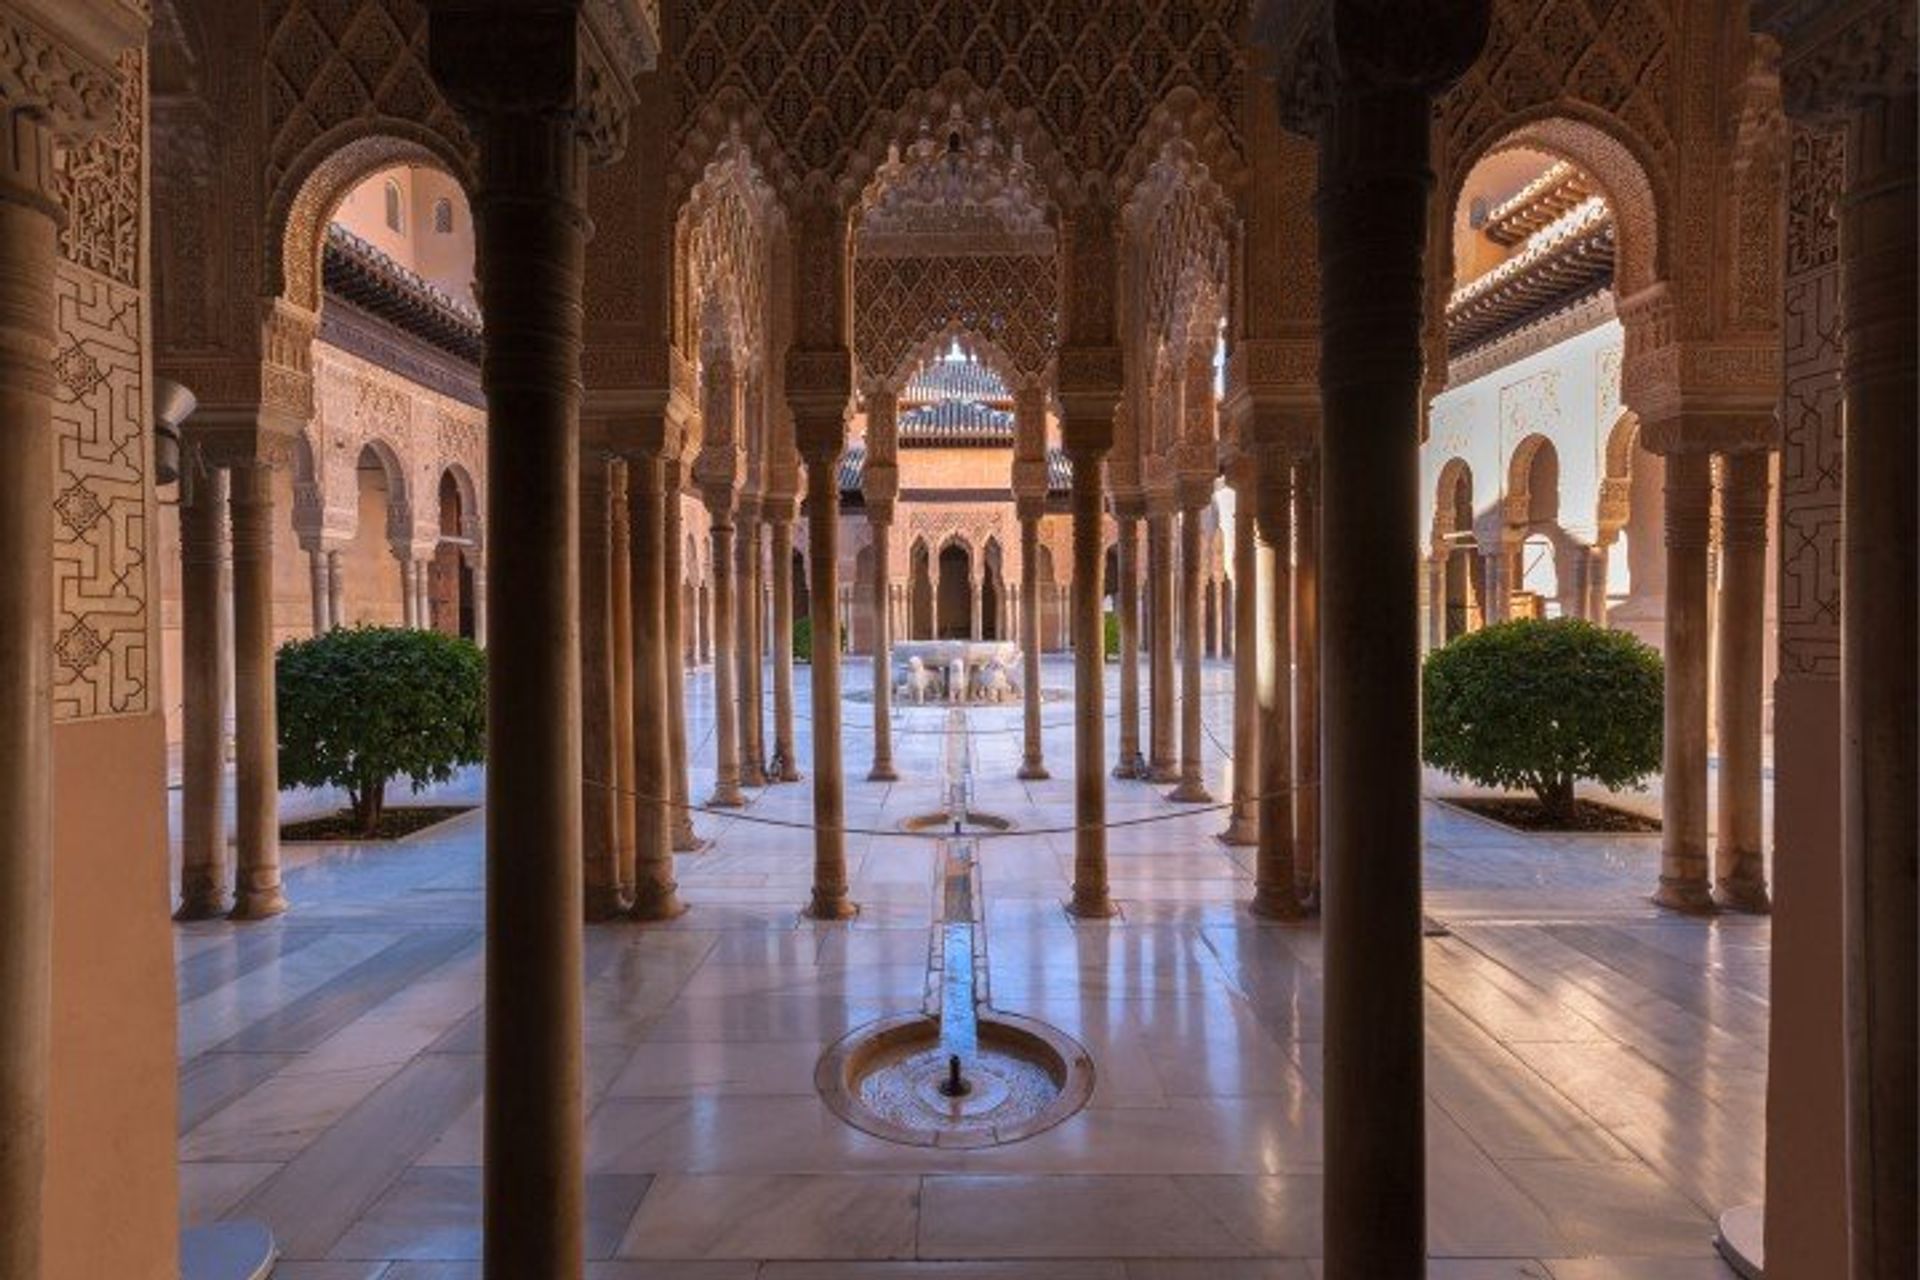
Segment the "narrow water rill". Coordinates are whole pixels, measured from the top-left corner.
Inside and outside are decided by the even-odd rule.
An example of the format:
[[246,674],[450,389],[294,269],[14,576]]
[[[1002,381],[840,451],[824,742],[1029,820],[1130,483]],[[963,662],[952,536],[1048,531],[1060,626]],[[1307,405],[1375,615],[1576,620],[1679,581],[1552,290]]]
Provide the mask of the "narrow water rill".
[[1083,1106],[1093,1090],[1093,1065],[1084,1048],[1058,1030],[1033,1020],[990,1009],[985,926],[975,830],[1005,828],[970,812],[974,755],[964,707],[949,712],[944,766],[947,798],[945,811],[906,824],[911,831],[945,823],[936,861],[936,920],[930,932],[929,974],[923,1008],[858,1028],[828,1051],[818,1064],[815,1083],[830,1107],[848,1123],[875,1136],[910,1145],[966,1148],[1010,1143],[1053,1127]]

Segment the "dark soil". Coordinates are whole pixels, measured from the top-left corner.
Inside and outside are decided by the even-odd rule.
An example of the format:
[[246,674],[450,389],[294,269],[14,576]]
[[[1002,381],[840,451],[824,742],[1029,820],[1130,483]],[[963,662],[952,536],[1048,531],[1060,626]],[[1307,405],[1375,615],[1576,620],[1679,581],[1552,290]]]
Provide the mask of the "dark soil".
[[362,836],[358,822],[349,809],[328,816],[284,824],[280,832],[281,839],[287,841],[357,841],[361,840],[390,841],[399,839],[471,810],[475,806],[402,806],[385,809],[372,837]]
[[1648,834],[1661,832],[1659,820],[1586,799],[1577,800],[1571,821],[1562,821],[1549,817],[1536,799],[1527,798],[1457,797],[1447,797],[1448,803],[1505,825],[1529,832],[1550,832]]

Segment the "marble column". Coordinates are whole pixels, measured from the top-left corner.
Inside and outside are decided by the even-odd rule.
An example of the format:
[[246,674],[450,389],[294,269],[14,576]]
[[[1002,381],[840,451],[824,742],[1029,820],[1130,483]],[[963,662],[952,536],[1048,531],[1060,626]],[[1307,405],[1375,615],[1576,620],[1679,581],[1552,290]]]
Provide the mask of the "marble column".
[[1482,545],[1480,558],[1483,577],[1483,625],[1491,625],[1509,620],[1511,615],[1512,567],[1512,549],[1503,537],[1490,546]]
[[970,626],[969,639],[975,642],[981,641],[983,637],[983,595],[982,584],[985,579],[977,557],[972,567],[973,571],[969,577],[970,615]]
[[663,457],[656,447],[627,457],[632,633],[634,662],[633,719],[635,775],[635,864],[631,915],[642,922],[675,918],[685,910],[676,893],[669,803],[672,792],[667,669],[665,538],[667,496]]
[[1715,901],[1723,907],[1764,914],[1769,907],[1763,843],[1763,731],[1766,551],[1770,480],[1770,454],[1761,450],[1724,454],[1719,489],[1722,554],[1718,579],[1716,681],[1718,814],[1714,858]]
[[899,776],[894,766],[891,727],[891,647],[889,594],[890,530],[893,512],[890,501],[877,506],[869,501],[867,511],[870,527],[872,572],[870,605],[872,632],[872,711],[873,755],[868,781],[895,782]]
[[317,544],[307,550],[308,560],[310,600],[313,633],[317,636],[325,633],[332,625],[329,609],[330,603],[328,588],[328,552],[321,546]]
[[1176,588],[1170,513],[1161,512],[1147,517],[1148,571],[1150,583],[1149,723],[1150,737],[1147,779],[1157,783],[1175,782],[1179,775],[1175,759],[1174,606]]
[[[327,588],[329,600],[328,610],[331,625],[335,627],[348,626],[345,607],[345,586],[341,556],[339,550],[330,550],[326,553],[327,567]],[[483,574],[476,568],[474,575],[476,599],[476,634],[483,636],[484,603]]]
[[[52,132],[39,103],[18,103],[16,80],[0,89],[0,122],[9,144],[0,150],[0,422],[6,423],[7,466],[0,492],[0,705],[0,967],[0,1225],[0,1277],[36,1280],[41,1276],[42,1197],[45,1178],[52,1001],[53,741],[53,518],[56,430],[53,417],[57,234],[63,216],[54,184]],[[10,18],[0,16],[0,30],[15,36]]]
[[[623,460],[611,459],[606,463],[610,486],[604,500],[608,516],[609,639],[613,676],[609,701],[616,789],[614,806],[617,883],[621,904],[631,904],[635,890],[639,808],[634,711],[635,688],[632,539],[630,512],[629,468]],[[583,592],[585,588],[585,566],[583,561]]]
[[802,778],[797,763],[795,727],[793,633],[793,504],[791,498],[782,498],[778,513],[769,521],[771,546],[771,629],[774,708],[773,782],[796,782]]
[[1022,601],[1020,626],[1024,668],[1022,683],[1023,715],[1023,744],[1022,759],[1017,776],[1024,780],[1043,780],[1050,777],[1044,758],[1042,718],[1043,694],[1039,594],[1039,525],[1044,499],[1017,498],[1020,539]]
[[1147,777],[1147,767],[1140,750],[1139,633],[1138,513],[1132,509],[1138,499],[1127,505],[1116,499],[1116,526],[1119,585],[1117,607],[1120,640],[1119,673],[1118,757],[1113,776],[1128,779]]
[[1294,805],[1296,871],[1307,910],[1317,910],[1321,895],[1322,823],[1321,761],[1322,743],[1322,711],[1320,588],[1322,512],[1319,452],[1312,452],[1297,460],[1294,469],[1295,536],[1292,579],[1293,609],[1294,778],[1297,788]]
[[417,598],[416,613],[420,628],[424,630],[436,630],[431,587],[433,563],[432,559],[419,559],[417,563],[415,581]]
[[1847,168],[1841,230],[1845,337],[1842,379],[1847,412],[1843,486],[1842,705],[1850,1201],[1853,1276],[1884,1280],[1915,1275],[1920,1249],[1915,1203],[1920,1184],[1915,1135],[1920,1098],[1916,931],[1920,924],[1916,895],[1920,701],[1915,656],[1920,650],[1920,614],[1916,614],[1917,492],[1920,482],[1914,414],[1916,399],[1916,123],[1911,25],[1904,41],[1887,38],[1888,79],[1900,88],[1875,94],[1854,110],[1846,144]]
[[815,919],[847,919],[858,911],[850,897],[845,845],[845,814],[841,732],[840,649],[832,628],[838,596],[838,462],[844,430],[844,420],[836,419],[802,429],[802,447],[806,459],[810,610],[812,616],[829,624],[816,636],[810,668],[813,722],[815,857],[814,880],[808,914]]
[[1294,622],[1293,543],[1295,511],[1293,473],[1288,461],[1268,448],[1258,456],[1256,515],[1260,536],[1255,547],[1256,580],[1265,588],[1256,629],[1262,632],[1255,683],[1259,693],[1259,743],[1260,790],[1254,894],[1249,908],[1256,916],[1276,919],[1297,919],[1305,914],[1297,856],[1295,738],[1293,707],[1294,665]]
[[[744,494],[740,501],[735,538],[737,599],[736,612],[736,659],[738,667],[736,694],[739,706],[740,740],[740,778],[742,786],[758,788],[767,785],[763,731],[764,717],[761,695],[761,621],[760,617],[762,545],[759,497]],[[831,609],[821,616],[832,618],[836,613]]]
[[1364,17],[1342,0],[1332,30],[1331,100],[1319,125],[1316,219],[1321,281],[1320,652],[1325,721],[1321,775],[1325,854],[1323,901],[1325,1120],[1323,1234],[1325,1280],[1418,1280],[1427,1274],[1424,984],[1422,975],[1420,685],[1417,565],[1424,320],[1428,293],[1424,270],[1434,179],[1430,154],[1434,100],[1477,55],[1489,28],[1490,0],[1455,0],[1439,22],[1430,6],[1403,0],[1369,6]]
[[1709,605],[1708,558],[1711,518],[1711,456],[1702,452],[1668,454],[1665,469],[1665,522],[1667,593],[1664,626],[1666,680],[1662,795],[1663,807],[1662,864],[1656,903],[1689,913],[1712,910],[1708,868],[1708,811],[1707,806]]
[[1610,564],[1610,543],[1602,540],[1588,549],[1589,560],[1587,578],[1588,601],[1586,605],[1585,616],[1597,625],[1605,627],[1608,621],[1608,579]]
[[1260,732],[1259,604],[1262,599],[1255,507],[1258,493],[1251,477],[1237,486],[1233,535],[1232,645],[1234,662],[1233,781],[1233,808],[1221,839],[1231,846],[1250,846],[1258,844],[1261,781]]
[[617,917],[624,908],[625,893],[620,870],[619,810],[625,798],[618,760],[615,631],[619,594],[613,582],[612,467],[600,449],[588,444],[580,450],[579,491],[581,827],[584,916],[596,921]]
[[669,819],[672,848],[679,852],[693,852],[705,847],[693,828],[690,800],[685,685],[687,619],[685,615],[685,534],[683,524],[683,463],[677,459],[663,463],[665,491],[663,554],[665,593],[663,616],[665,637],[671,809]]
[[411,558],[396,551],[395,556],[399,563],[400,573],[400,586],[402,598],[402,626],[408,629],[416,629],[420,626],[417,611],[417,594],[414,587],[414,579],[416,564]]
[[1101,637],[1103,506],[1106,447],[1093,447],[1069,437],[1068,453],[1072,466],[1071,500],[1073,551],[1072,603],[1078,643],[1074,649],[1075,789],[1075,858],[1070,913],[1083,918],[1105,918],[1118,912],[1109,892],[1106,842],[1104,660]]
[[733,516],[734,498],[728,490],[714,485],[705,494],[710,520],[712,586],[710,590],[711,621],[709,631],[712,647],[716,757],[716,782],[707,807],[736,808],[745,804],[741,793],[734,644],[735,565]]
[[183,765],[181,811],[181,891],[176,920],[197,920],[225,915],[231,908],[225,799],[225,749],[228,696],[226,673],[232,641],[227,607],[226,472],[203,463],[196,447],[187,455],[197,461],[183,473],[181,484],[181,621]]
[[1426,649],[1430,651],[1443,647],[1447,641],[1446,625],[1448,604],[1448,557],[1445,550],[1426,559],[1426,610],[1427,620]]
[[1205,577],[1202,570],[1202,514],[1205,508],[1188,503],[1179,515],[1181,664],[1180,745],[1179,783],[1168,798],[1180,803],[1210,803],[1213,797],[1205,785],[1202,765],[1204,701],[1202,691],[1205,620]]
[[236,843],[236,893],[232,916],[245,921],[277,915],[286,910],[280,871],[278,807],[278,751],[274,679],[275,645],[272,584],[273,502],[270,468],[252,461],[233,467],[228,481],[231,528],[235,704]]

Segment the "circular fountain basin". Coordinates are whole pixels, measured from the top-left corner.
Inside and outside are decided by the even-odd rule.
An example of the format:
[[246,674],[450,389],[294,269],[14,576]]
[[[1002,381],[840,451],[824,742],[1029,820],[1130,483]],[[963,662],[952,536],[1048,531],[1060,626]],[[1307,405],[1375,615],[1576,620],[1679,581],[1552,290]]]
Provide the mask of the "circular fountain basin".
[[1093,1064],[1082,1046],[1056,1029],[1016,1015],[982,1012],[978,1022],[978,1049],[963,1068],[969,1091],[952,1097],[941,1088],[949,1073],[949,1054],[936,1020],[921,1014],[898,1015],[853,1031],[820,1059],[815,1084],[830,1108],[845,1121],[868,1134],[907,1145],[950,1148],[978,1148],[1015,1142],[1052,1128],[1079,1110],[1090,1097],[1094,1080]]
[[[960,817],[959,835],[1012,831],[1017,826],[1013,820],[994,814],[967,809]],[[901,830],[911,832],[939,831],[953,833],[955,817],[952,810],[942,810],[905,818],[899,824]]]

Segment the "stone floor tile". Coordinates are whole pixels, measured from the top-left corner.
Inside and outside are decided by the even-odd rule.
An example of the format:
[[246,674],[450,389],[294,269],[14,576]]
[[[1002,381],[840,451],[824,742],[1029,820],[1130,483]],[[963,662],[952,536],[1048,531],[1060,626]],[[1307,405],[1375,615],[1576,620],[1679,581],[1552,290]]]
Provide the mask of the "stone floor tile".
[[916,1223],[920,1210],[920,1179],[902,1176],[673,1175],[656,1178],[617,1251],[623,1257],[678,1258],[903,1258],[913,1256]]

